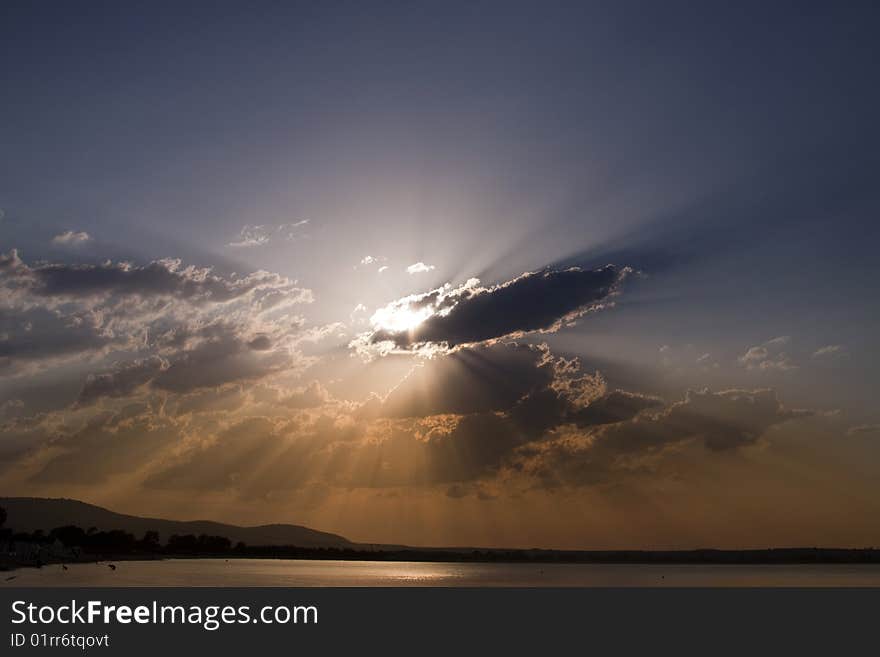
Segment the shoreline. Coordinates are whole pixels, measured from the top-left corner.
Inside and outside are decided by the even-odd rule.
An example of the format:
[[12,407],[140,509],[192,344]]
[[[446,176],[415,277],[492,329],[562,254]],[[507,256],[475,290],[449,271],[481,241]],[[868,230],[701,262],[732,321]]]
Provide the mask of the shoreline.
[[[711,551],[716,558],[685,558],[685,553],[674,559],[675,553],[639,553],[623,552],[569,555],[543,554],[527,556],[508,553],[493,555],[441,551],[427,553],[420,551],[387,553],[377,552],[352,555],[325,554],[321,555],[251,554],[224,554],[220,553],[190,554],[171,554],[143,553],[86,555],[70,558],[51,557],[36,562],[15,560],[7,557],[0,557],[0,572],[11,572],[23,569],[39,569],[47,566],[73,564],[109,564],[113,562],[136,561],[193,560],[221,559],[226,561],[241,560],[322,561],[396,563],[457,563],[545,565],[613,565],[722,566],[764,566],[857,565],[880,566],[875,549],[867,550],[871,556],[865,559],[834,559],[819,549],[813,558],[748,558],[753,551]],[[756,552],[779,552],[792,553],[791,548]],[[864,552],[847,550],[834,552]],[[795,557],[789,554],[780,556]]]
[[170,557],[163,555],[130,554],[114,555],[103,558],[83,558],[83,556],[66,559],[50,557],[45,560],[33,561],[18,560],[7,557],[0,557],[0,572],[11,572],[24,569],[40,569],[47,566],[72,564],[98,564],[119,561],[153,561],[164,560]]

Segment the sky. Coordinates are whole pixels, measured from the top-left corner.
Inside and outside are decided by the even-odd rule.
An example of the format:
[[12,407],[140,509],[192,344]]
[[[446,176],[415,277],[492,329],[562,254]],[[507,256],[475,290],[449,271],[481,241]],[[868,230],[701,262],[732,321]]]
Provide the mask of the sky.
[[0,493],[72,498],[135,514],[253,524],[290,521],[374,543],[569,548],[652,548],[880,545],[880,278],[876,251],[880,232],[880,93],[876,81],[878,10],[873,3],[390,2],[106,3],[12,2],[0,12]]

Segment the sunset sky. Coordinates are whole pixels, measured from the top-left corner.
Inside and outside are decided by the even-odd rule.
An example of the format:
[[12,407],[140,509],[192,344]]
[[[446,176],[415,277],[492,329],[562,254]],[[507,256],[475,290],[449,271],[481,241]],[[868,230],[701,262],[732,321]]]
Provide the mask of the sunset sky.
[[11,1],[0,12],[0,495],[71,497],[132,514],[253,524],[291,521],[366,542],[560,548],[638,548],[880,545],[880,127],[877,3],[668,3],[436,2],[76,3]]

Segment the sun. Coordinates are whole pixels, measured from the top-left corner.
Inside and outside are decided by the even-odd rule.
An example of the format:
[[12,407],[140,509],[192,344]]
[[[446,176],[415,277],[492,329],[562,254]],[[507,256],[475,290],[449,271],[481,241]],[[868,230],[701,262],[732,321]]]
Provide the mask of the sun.
[[375,328],[394,333],[411,332],[434,313],[433,309],[428,306],[414,308],[408,305],[392,305],[378,309],[369,319]]

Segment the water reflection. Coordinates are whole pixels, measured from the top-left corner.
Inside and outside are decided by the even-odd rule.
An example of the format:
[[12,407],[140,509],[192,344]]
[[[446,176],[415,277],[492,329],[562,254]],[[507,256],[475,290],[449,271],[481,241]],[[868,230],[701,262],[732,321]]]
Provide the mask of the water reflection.
[[781,565],[763,566],[695,565],[449,563],[281,560],[268,559],[174,559],[170,560],[114,562],[115,571],[102,564],[70,564],[65,571],[60,564],[39,569],[21,569],[14,572],[15,579],[1,584],[8,586],[281,586],[303,587],[324,586],[440,586],[595,587],[658,587],[755,586],[762,587],[817,586],[880,586],[880,565]]

